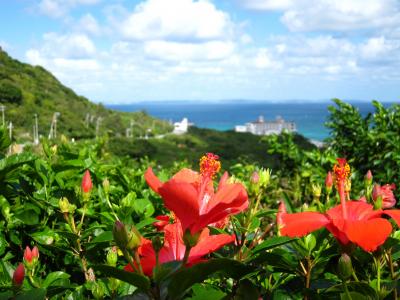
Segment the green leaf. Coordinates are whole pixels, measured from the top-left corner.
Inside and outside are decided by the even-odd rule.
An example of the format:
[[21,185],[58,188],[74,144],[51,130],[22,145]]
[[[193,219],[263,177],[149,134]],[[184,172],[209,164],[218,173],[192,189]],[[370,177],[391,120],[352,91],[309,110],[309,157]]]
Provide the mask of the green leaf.
[[212,259],[206,262],[200,263],[188,268],[185,268],[180,270],[171,276],[171,280],[168,286],[168,293],[171,299],[177,299],[182,297],[188,289],[195,284],[203,281],[210,276],[219,271],[229,277],[237,279],[255,270],[253,268],[245,265],[240,262],[226,258],[219,258],[217,259]]
[[153,218],[147,218],[143,220],[136,224],[135,225],[136,229],[140,230],[140,229],[153,223],[157,221],[157,219]]
[[200,284],[196,284],[192,287],[193,295],[193,296],[189,298],[186,299],[191,300],[205,300],[203,299],[212,300],[219,300],[223,299],[226,295],[225,293],[220,290],[215,288],[215,287],[208,285]]
[[259,252],[260,251],[266,251],[285,244],[295,241],[296,239],[291,238],[282,236],[280,237],[273,237],[268,239],[264,241],[260,244],[255,247],[252,252],[255,253]]
[[36,206],[30,203],[26,203],[18,209],[15,213],[15,217],[20,220],[24,223],[28,225],[35,225],[39,223],[39,219],[40,209]]
[[90,243],[92,244],[106,242],[113,241],[114,238],[113,237],[112,231],[107,231],[103,232],[93,239]]
[[43,281],[42,286],[42,287],[46,288],[50,286],[54,286],[61,285],[61,283],[63,283],[66,278],[67,280],[70,276],[69,274],[59,271],[55,272],[53,272],[48,274],[45,280]]
[[2,234],[0,234],[0,255],[1,257],[4,253],[7,245],[8,245],[6,240]]
[[58,234],[48,228],[46,228],[46,229],[40,232],[35,232],[32,234],[31,235],[34,240],[39,243],[45,245],[49,245],[53,244],[55,240],[58,240]]
[[46,297],[46,289],[40,288],[35,288],[37,289],[32,289],[27,291],[22,294],[19,295],[14,299],[19,300],[44,300]]
[[133,206],[136,213],[140,215],[145,215],[143,216],[148,217],[152,216],[155,210],[153,205],[151,201],[147,199],[141,198],[134,200],[134,204]]
[[129,272],[109,266],[105,265],[95,265],[94,264],[93,269],[98,271],[102,273],[104,276],[109,277],[116,278],[120,280],[128,283],[137,287],[139,290],[144,291],[148,291],[150,287],[150,282],[148,278],[144,276],[135,273]]

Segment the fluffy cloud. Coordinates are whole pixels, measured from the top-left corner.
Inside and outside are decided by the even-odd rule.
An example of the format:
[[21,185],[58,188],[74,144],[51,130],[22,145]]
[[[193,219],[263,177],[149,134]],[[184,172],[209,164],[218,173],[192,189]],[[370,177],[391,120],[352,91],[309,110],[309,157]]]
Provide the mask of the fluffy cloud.
[[[145,57],[150,60],[181,61],[185,62],[194,61],[210,61],[223,60],[234,54],[236,47],[235,26],[228,13],[218,9],[210,0],[147,0],[140,3],[122,21],[115,23],[124,40],[136,43],[142,50]],[[250,37],[245,37],[241,43],[251,42]]]
[[76,59],[89,58],[93,56],[96,52],[96,48],[94,44],[90,38],[83,34],[78,33],[62,35],[53,32],[51,33],[47,33],[43,35],[43,42],[40,48],[40,52],[47,57],[58,57]]
[[43,42],[40,47],[28,49],[25,54],[29,63],[36,65],[40,65],[55,73],[61,79],[68,83],[75,82],[71,81],[72,73],[79,74],[80,77],[85,76],[84,74],[88,72],[96,72],[101,71],[102,67],[97,58],[97,53],[96,48],[92,41],[85,35],[81,34],[75,34],[59,35],[55,33],[47,33],[43,35]]
[[121,26],[121,31],[126,38],[138,40],[153,40],[186,41],[190,42],[225,39],[231,37],[233,25],[228,14],[218,9],[210,2],[206,0],[192,1],[194,0],[147,0],[136,6],[134,12],[125,20]]
[[189,61],[212,60],[220,60],[228,57],[233,54],[234,48],[234,44],[230,42],[214,41],[203,43],[182,43],[162,41],[151,41],[145,43],[144,50],[145,53],[149,58],[162,59],[174,61]]
[[292,31],[316,31],[323,30],[342,31],[391,27],[397,27],[400,23],[400,2],[396,0],[299,0],[295,1],[291,0],[246,0],[244,3],[247,8],[259,10],[275,10],[284,12],[281,21]]

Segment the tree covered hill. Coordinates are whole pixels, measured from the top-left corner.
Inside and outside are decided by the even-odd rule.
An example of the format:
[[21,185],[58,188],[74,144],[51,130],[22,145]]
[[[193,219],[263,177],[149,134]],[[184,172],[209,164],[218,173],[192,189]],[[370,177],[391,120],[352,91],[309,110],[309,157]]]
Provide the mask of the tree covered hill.
[[26,64],[12,58],[0,47],[0,105],[5,106],[6,122],[12,121],[14,127],[14,131],[20,139],[32,140],[32,130],[34,123],[34,114],[38,114],[39,130],[39,135],[48,136],[52,119],[54,112],[60,112],[57,124],[58,133],[73,138],[90,138],[96,135],[96,126],[99,122],[98,130],[101,135],[107,133],[111,136],[118,136],[125,135],[125,130],[133,124],[132,129],[134,135],[144,135],[150,127],[153,134],[163,133],[172,130],[169,124],[151,117],[144,112],[127,113],[114,111],[106,108],[101,104],[94,104],[84,97],[78,95],[71,89],[65,86],[53,75],[42,67]]

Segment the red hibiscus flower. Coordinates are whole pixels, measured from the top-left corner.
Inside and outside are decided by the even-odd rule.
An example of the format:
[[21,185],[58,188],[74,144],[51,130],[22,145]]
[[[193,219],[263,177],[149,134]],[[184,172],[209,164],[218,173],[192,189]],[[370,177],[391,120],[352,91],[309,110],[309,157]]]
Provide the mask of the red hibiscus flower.
[[351,242],[359,246],[366,251],[374,251],[379,246],[383,244],[392,231],[392,227],[390,222],[382,217],[382,215],[387,215],[393,218],[399,226],[400,222],[400,210],[374,210],[373,206],[361,201],[345,201],[344,184],[350,172],[350,168],[344,159],[338,161],[339,164],[334,167],[341,204],[327,211],[325,214],[316,212],[305,212],[281,215],[282,223],[280,234],[291,237],[300,237],[323,227],[327,228],[341,244],[345,245]]
[[377,184],[373,187],[372,197],[375,202],[377,201],[379,197],[381,197],[382,203],[382,208],[390,208],[394,206],[395,206],[396,202],[392,189],[393,191],[396,187],[394,183],[390,185],[388,184],[381,186]]
[[[181,261],[184,257],[186,247],[184,244],[182,237],[183,237],[182,226],[178,222],[173,224],[169,224],[164,227],[165,236],[164,240],[164,244],[159,253],[159,263],[161,264],[172,261]],[[187,260],[188,265],[192,265],[201,261],[204,256],[215,251],[225,245],[234,241],[234,236],[226,234],[213,235],[209,236],[209,229],[206,228],[201,231],[197,244],[190,250],[188,261]],[[156,255],[150,240],[142,238],[141,246],[137,249],[140,256],[140,261],[144,274],[151,276],[154,268],[156,265]],[[124,270],[132,272],[134,271],[131,265],[127,265]]]
[[220,168],[220,163],[216,155],[209,153],[200,159],[200,173],[185,168],[174,175],[169,181],[162,183],[154,174],[151,168],[146,171],[145,178],[149,186],[162,197],[166,207],[171,210],[180,221],[184,232],[189,229],[192,234],[198,232],[209,224],[216,223],[230,215],[236,214],[244,210],[248,207],[248,197],[245,189],[243,185],[239,183],[228,183],[228,175],[226,172],[220,180],[217,191],[214,191],[213,182],[213,178]]

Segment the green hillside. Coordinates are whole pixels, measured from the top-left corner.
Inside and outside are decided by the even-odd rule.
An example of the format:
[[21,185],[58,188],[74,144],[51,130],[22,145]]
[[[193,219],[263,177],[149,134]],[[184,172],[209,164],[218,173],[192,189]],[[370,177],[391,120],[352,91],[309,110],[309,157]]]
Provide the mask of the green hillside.
[[168,123],[150,117],[144,112],[127,113],[114,111],[107,109],[101,104],[94,104],[84,97],[78,95],[71,89],[63,85],[49,72],[40,66],[34,66],[20,62],[12,58],[0,48],[0,105],[4,105],[6,122],[12,121],[17,138],[28,141],[32,140],[34,119],[34,114],[38,114],[39,134],[47,138],[49,133],[52,117],[55,112],[60,112],[57,125],[58,133],[71,138],[90,138],[95,136],[97,123],[100,117],[99,136],[107,133],[111,136],[124,136],[127,128],[133,120],[133,133],[137,136],[144,135],[147,129],[151,128],[154,135],[172,130]]

